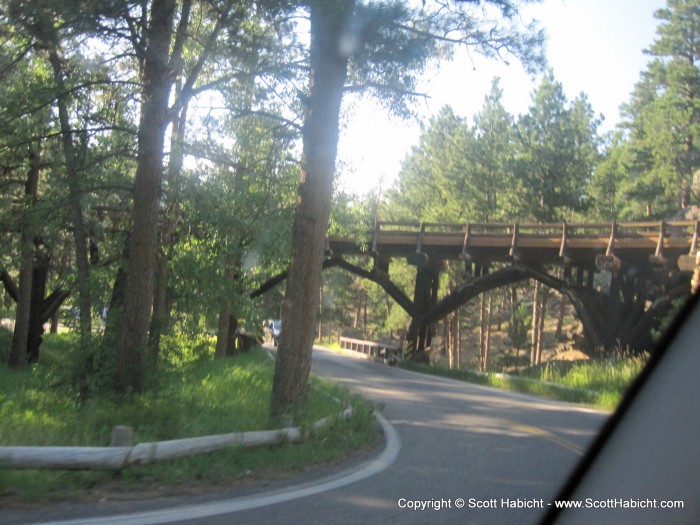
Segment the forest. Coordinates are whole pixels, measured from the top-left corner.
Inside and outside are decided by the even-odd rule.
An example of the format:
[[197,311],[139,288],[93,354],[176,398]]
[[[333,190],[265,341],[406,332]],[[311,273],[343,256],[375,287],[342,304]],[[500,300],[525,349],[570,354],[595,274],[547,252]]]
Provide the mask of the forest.
[[[378,286],[336,269],[321,273],[326,235],[352,235],[372,229],[376,220],[443,222],[603,222],[697,218],[700,183],[697,135],[700,130],[700,43],[694,29],[700,21],[698,0],[668,0],[667,8],[656,11],[657,35],[646,51],[650,60],[622,111],[623,121],[613,133],[600,133],[601,120],[583,94],[570,101],[553,71],[546,69],[542,30],[517,16],[525,1],[411,2],[175,0],[97,2],[89,0],[1,1],[0,6],[0,266],[3,288],[0,317],[12,333],[0,353],[7,369],[22,369],[41,360],[43,333],[67,329],[76,335],[75,389],[126,394],[146,389],[153,370],[173,360],[168,340],[179,338],[195,353],[215,358],[235,354],[271,319],[282,319],[284,325],[270,406],[273,415],[305,401],[311,345],[315,339],[335,341],[343,333],[367,339],[401,338],[409,319]],[[356,196],[332,190],[343,95],[351,92],[378,99],[393,114],[409,116],[417,79],[431,61],[447,59],[461,45],[499,61],[506,51],[532,72],[543,72],[526,114],[511,116],[502,105],[503,87],[496,78],[477,116],[467,120],[446,106],[426,123],[418,143],[406,157],[391,189]],[[478,361],[461,360],[451,365],[501,369],[510,364],[487,359],[491,325],[499,324],[504,348],[526,351],[538,346],[536,326],[544,326],[545,311],[555,307],[560,335],[567,302],[534,283],[485,295],[443,323],[445,344],[477,344]],[[392,279],[411,295],[412,267],[399,261],[392,265]],[[441,290],[452,288],[461,277],[456,266],[443,274]],[[255,294],[269,279],[286,272],[286,284]],[[472,327],[482,332],[473,343]]]

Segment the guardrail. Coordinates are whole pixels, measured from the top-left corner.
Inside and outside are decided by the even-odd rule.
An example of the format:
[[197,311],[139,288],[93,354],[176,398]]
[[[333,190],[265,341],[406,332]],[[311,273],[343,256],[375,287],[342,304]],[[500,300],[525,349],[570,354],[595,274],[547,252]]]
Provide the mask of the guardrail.
[[443,246],[461,244],[461,258],[467,258],[471,247],[509,247],[512,255],[520,248],[556,248],[563,258],[569,248],[603,248],[610,256],[618,249],[642,249],[653,252],[656,257],[663,257],[665,248],[686,248],[691,255],[699,249],[700,233],[700,221],[623,222],[619,223],[560,223],[522,224],[468,223],[464,224],[444,223],[383,222],[378,220],[373,233],[372,246],[376,252],[379,244],[388,242],[415,244],[418,253],[427,245]]
[[577,261],[596,262],[595,257],[612,258],[643,259],[662,264],[678,262],[683,270],[690,265],[688,257],[694,258],[700,247],[700,220],[670,220],[670,221],[565,223],[446,223],[377,221],[373,230],[364,232],[364,241],[360,242],[356,239],[332,237],[327,240],[329,253],[341,254],[369,254],[387,257],[405,256],[412,262],[421,264],[429,254],[444,259],[460,259],[470,262],[476,260],[485,261],[533,259],[543,262],[570,262]]
[[376,359],[382,359],[386,362],[391,363],[398,361],[401,357],[401,347],[394,345],[372,341],[355,339],[341,336],[339,342],[342,349],[358,352],[369,356]]
[[[275,430],[239,432],[234,433],[157,442],[141,443],[134,446],[88,447],[32,446],[0,446],[0,467],[11,469],[116,470],[120,470],[131,465],[139,465],[208,453],[234,446],[247,448],[276,445],[287,442],[300,442],[305,436],[307,431],[299,427],[288,427]],[[328,425],[332,418],[324,418],[311,425],[310,432]],[[344,419],[354,416],[352,408],[348,408],[338,416]]]

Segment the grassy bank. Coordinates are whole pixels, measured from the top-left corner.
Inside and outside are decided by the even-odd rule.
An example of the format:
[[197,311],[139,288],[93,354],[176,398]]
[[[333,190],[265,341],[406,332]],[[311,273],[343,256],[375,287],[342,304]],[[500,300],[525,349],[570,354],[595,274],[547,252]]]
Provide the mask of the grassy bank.
[[[137,396],[122,398],[99,395],[82,401],[71,388],[67,372],[74,342],[69,334],[46,337],[40,364],[20,371],[9,370],[0,364],[0,445],[36,445],[105,446],[109,444],[112,427],[125,424],[133,428],[136,443],[222,433],[277,428],[280,422],[270,422],[267,415],[274,364],[263,350],[257,350],[230,358],[214,360],[206,357],[208,352],[199,352],[199,359],[185,360],[158,373],[152,388]],[[0,494],[28,500],[69,497],[107,486],[117,490],[134,490],[182,484],[223,485],[247,477],[258,477],[262,471],[274,477],[314,465],[340,460],[357,450],[371,446],[377,438],[371,407],[363,401],[330,383],[313,378],[307,416],[294,423],[306,426],[321,418],[336,416],[346,406],[353,405],[356,416],[347,421],[337,420],[304,443],[257,449],[231,449],[207,455],[147,466],[131,467],[118,474],[107,472],[65,472],[0,470]]]
[[606,410],[614,410],[621,399],[626,389],[642,369],[646,361],[644,358],[621,358],[596,361],[583,361],[567,363],[553,363],[526,370],[519,374],[505,374],[490,372],[483,373],[468,369],[452,370],[438,365],[434,366],[425,364],[404,363],[405,368],[424,373],[428,373],[517,392],[532,394],[552,399],[582,404]]

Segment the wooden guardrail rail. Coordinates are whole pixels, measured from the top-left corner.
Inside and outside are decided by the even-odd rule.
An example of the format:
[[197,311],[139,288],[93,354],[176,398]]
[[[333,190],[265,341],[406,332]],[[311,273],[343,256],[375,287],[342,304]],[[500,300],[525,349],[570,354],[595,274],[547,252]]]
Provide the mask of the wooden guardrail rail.
[[[275,430],[251,431],[157,442],[142,443],[132,446],[87,447],[33,446],[0,446],[0,466],[9,469],[52,469],[75,470],[94,470],[99,469],[120,470],[131,465],[147,464],[207,453],[234,446],[247,448],[276,445],[287,442],[300,442],[308,431],[298,427],[287,427]],[[311,425],[310,431],[319,429],[329,424],[331,418],[324,418]],[[353,408],[348,408],[338,415],[345,420],[353,416]]]
[[373,358],[382,359],[390,363],[396,362],[401,356],[401,349],[399,346],[372,341],[355,339],[341,336],[339,341],[341,348],[361,353],[369,356]]

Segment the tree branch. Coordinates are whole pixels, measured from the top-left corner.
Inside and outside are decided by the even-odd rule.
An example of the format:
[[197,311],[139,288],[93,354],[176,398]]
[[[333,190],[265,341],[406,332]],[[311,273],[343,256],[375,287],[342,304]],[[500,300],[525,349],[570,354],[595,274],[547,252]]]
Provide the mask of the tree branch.
[[19,293],[18,287],[12,278],[6,270],[2,270],[0,273],[0,281],[4,284],[5,289],[12,299],[16,302],[18,301]]

